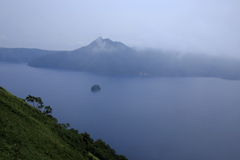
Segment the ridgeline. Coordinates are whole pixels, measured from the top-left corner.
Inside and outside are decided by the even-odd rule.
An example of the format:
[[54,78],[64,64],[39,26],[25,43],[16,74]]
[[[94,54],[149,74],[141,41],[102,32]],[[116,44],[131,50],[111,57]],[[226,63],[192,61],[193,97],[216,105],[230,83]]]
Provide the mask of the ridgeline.
[[[88,133],[78,133],[78,130],[72,129],[66,129],[71,125],[67,124],[58,124],[57,119],[51,116],[51,114],[40,110],[29,104],[23,99],[18,98],[7,91],[4,88],[0,87],[0,135],[0,159],[39,159],[44,160],[53,159],[62,160],[60,159],[89,160],[127,160],[127,158],[121,155],[117,155],[114,150],[110,148],[110,146],[100,139],[95,141],[92,139]],[[46,106],[45,108],[50,108],[50,106]]]
[[103,39],[100,37],[88,45],[71,51],[51,51],[38,49],[16,48],[0,48],[0,62],[23,63],[27,63],[29,66],[34,67],[58,69],[93,72],[113,74],[124,74],[148,76],[175,77],[211,77],[235,80],[240,80],[240,59],[236,58],[203,54],[183,53],[172,51],[166,51],[158,49],[149,49],[139,50],[131,48],[120,42],[113,41],[109,39]]

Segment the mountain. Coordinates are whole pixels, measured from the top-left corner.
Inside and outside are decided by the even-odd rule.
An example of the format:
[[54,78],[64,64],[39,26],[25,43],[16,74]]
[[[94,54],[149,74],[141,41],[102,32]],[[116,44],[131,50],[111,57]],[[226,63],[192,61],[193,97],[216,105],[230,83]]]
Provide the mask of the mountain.
[[[144,75],[150,75],[168,77],[214,77],[228,79],[240,79],[240,59],[217,56],[212,56],[201,54],[184,54],[173,52],[149,49],[138,51],[129,47],[122,43],[99,37],[88,45],[72,51],[50,51],[34,49],[14,49],[0,48],[0,61],[7,61],[28,62],[28,65],[34,67],[39,67],[61,69],[66,69],[79,71],[83,71],[107,73],[127,74]],[[6,50],[2,54],[1,50]]]
[[52,51],[37,49],[18,48],[0,48],[0,62],[11,62],[26,63],[36,58],[44,55],[49,54],[56,52],[57,51]]
[[109,39],[102,39],[102,37],[100,37],[98,38],[87,46],[85,47],[80,48],[74,51],[77,52],[82,52],[84,51],[90,53],[109,53],[107,54],[122,53],[134,51],[132,49],[120,42],[114,42]]
[[131,73],[131,66],[135,63],[131,60],[137,59],[136,51],[130,48],[122,43],[118,42],[114,42],[109,39],[103,39],[100,37],[94,41],[87,46],[71,51],[59,53],[55,53],[37,58],[33,60],[28,63],[29,66],[38,67],[54,68],[67,69],[82,71],[104,72],[105,73]]
[[71,51],[51,54],[40,57],[33,60],[28,63],[29,66],[36,67],[54,68],[75,70],[82,71],[125,74],[148,75],[165,76],[197,77],[215,77],[229,79],[240,79],[240,60],[223,57],[211,56],[196,54],[183,54],[172,52],[165,52],[158,50],[152,50],[150,49],[141,51],[137,51],[127,46],[120,42],[115,42],[108,39],[103,39],[100,37],[87,46]]
[[126,160],[128,159],[121,155],[117,155],[113,149],[103,141],[101,139],[94,141],[87,132],[78,133],[78,130],[65,128],[70,124],[58,124],[57,119],[50,115],[44,114],[39,110],[25,102],[23,99],[18,98],[7,91],[4,88],[0,87],[0,110],[1,108],[0,117],[0,159],[48,159],[52,159],[63,160],[67,159],[92,160]]

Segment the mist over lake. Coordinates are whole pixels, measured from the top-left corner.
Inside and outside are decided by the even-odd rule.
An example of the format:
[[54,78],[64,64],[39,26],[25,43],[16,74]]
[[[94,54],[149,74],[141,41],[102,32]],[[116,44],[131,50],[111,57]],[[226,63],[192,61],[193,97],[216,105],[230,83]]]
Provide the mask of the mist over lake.
[[[59,123],[68,123],[80,132],[88,132],[95,139],[102,139],[118,152],[118,154],[122,154],[131,160],[145,160],[149,159],[154,160],[187,160],[200,159],[223,160],[240,159],[240,129],[239,125],[240,119],[240,81],[235,80],[227,80],[216,78],[174,78],[147,76],[104,74],[85,72],[78,72],[65,70],[43,69],[30,67],[25,64],[0,63],[0,85],[20,98],[24,98],[28,95],[38,96],[42,98],[44,104],[49,105],[53,108],[53,116],[59,120]],[[91,93],[91,86],[96,84],[100,85],[102,91]]]

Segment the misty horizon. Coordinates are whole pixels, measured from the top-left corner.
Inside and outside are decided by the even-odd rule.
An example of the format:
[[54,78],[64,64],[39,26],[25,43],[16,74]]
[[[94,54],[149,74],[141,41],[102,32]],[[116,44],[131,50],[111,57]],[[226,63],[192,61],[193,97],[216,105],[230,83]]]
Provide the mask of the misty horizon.
[[240,47],[238,43],[240,40],[240,9],[239,11],[240,2],[235,0],[227,1],[202,1],[198,0],[194,1],[187,0],[181,1],[157,1],[153,0],[144,2],[142,1],[134,1],[128,2],[124,1],[118,2],[100,1],[92,1],[84,2],[75,0],[70,3],[65,1],[35,2],[29,0],[25,1],[4,1],[0,2],[0,21],[2,25],[0,27],[0,47],[13,48],[17,48],[21,47],[28,48],[36,48],[48,50],[73,50],[87,45],[95,39],[100,36],[108,38],[122,42],[130,47],[137,48],[151,48],[177,51],[183,53],[202,53],[206,54],[239,57],[240,51]]
[[204,56],[208,56],[214,57],[218,56],[223,57],[240,58],[240,54],[239,56],[227,55],[210,54],[210,55],[206,53],[194,52],[182,52],[178,50],[165,49],[159,48],[143,47],[139,47],[129,46],[127,45],[123,42],[112,40],[110,39],[112,38],[102,38],[102,36],[99,36],[99,37],[93,40],[86,45],[73,49],[69,50],[51,50],[40,48],[36,48],[18,47],[6,47],[0,46],[0,48],[19,49],[17,48],[26,49],[37,49],[49,51],[73,51],[89,45],[94,42],[99,40],[100,39],[104,40],[109,40],[113,42],[121,43],[134,50],[140,53],[143,52],[161,52],[169,54],[173,54],[175,55],[177,54],[179,58],[186,54],[202,54]]

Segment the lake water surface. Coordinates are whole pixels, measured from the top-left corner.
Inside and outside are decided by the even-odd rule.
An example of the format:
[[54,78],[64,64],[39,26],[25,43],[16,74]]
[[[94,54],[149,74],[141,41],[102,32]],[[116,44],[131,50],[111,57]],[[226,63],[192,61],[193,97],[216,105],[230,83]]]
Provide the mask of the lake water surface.
[[[105,74],[34,68],[30,67],[25,64],[18,64],[0,63],[0,85],[12,93],[21,98],[25,98],[28,94],[41,97],[45,105],[50,105],[53,109],[53,116],[59,120],[59,123],[70,123],[71,127],[77,129],[81,132],[88,132],[94,140],[101,139],[110,145],[119,154],[125,155],[130,160],[229,160],[240,159],[240,81],[235,81],[213,78],[173,78],[151,77]],[[102,89],[100,92],[92,93],[90,89],[93,84],[98,84]]]

